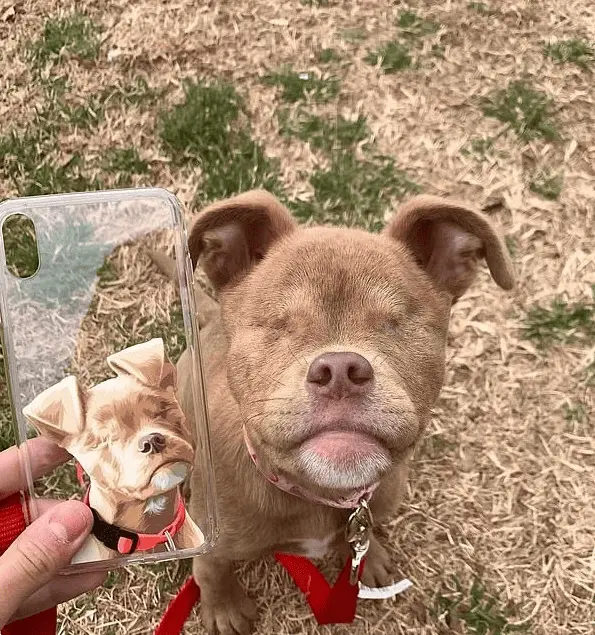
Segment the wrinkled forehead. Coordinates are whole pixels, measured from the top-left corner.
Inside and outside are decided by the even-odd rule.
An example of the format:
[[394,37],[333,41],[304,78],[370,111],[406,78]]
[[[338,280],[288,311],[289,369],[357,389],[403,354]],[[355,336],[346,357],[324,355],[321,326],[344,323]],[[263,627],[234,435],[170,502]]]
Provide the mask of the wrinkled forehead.
[[255,274],[253,280],[261,292],[254,295],[272,297],[276,306],[291,311],[314,309],[329,315],[341,312],[370,308],[381,310],[394,310],[399,308],[407,312],[418,306],[424,293],[431,294],[432,288],[403,246],[387,238],[356,230],[327,228],[313,228],[299,233],[299,238],[292,237],[278,246]]

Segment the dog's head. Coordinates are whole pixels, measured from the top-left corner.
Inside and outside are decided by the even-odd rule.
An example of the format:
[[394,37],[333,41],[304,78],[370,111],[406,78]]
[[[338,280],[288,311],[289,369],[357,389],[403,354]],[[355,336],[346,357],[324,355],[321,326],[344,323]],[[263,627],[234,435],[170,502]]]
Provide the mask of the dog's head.
[[378,481],[407,456],[421,434],[443,382],[446,338],[451,306],[471,284],[484,258],[496,283],[506,290],[513,286],[512,266],[505,247],[487,218],[461,205],[430,196],[417,197],[400,208],[379,236],[355,229],[322,227],[299,228],[288,211],[271,195],[258,190],[212,205],[199,215],[190,233],[189,246],[195,267],[199,262],[220,295],[224,328],[228,341],[227,373],[230,388],[241,410],[250,444],[267,464],[301,486],[327,494],[363,488]]
[[22,412],[41,434],[67,450],[77,459],[92,481],[104,491],[119,498],[145,500],[177,487],[191,472],[194,452],[190,430],[175,396],[176,369],[166,358],[162,339],[156,339],[129,348],[108,357],[108,365],[118,375],[86,391],[79,386],[75,377],[69,376],[34,399]]

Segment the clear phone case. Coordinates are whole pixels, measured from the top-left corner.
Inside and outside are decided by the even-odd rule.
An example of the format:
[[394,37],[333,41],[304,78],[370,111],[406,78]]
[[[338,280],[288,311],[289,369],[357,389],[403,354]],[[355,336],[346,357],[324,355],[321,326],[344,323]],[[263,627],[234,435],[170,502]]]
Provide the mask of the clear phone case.
[[[33,481],[26,441],[41,434],[68,450],[74,458],[46,479],[44,489],[62,498],[86,499],[95,517],[94,531],[65,573],[114,568],[124,565],[192,557],[210,551],[217,533],[216,505],[198,327],[195,317],[192,270],[183,218],[177,199],[162,189],[141,189],[21,198],[0,204],[0,227],[13,215],[29,218],[34,225],[39,265],[33,276],[19,277],[7,262],[8,240],[0,241],[0,311],[4,357],[17,443],[27,487],[22,496],[27,523],[37,518],[39,489]],[[176,363],[184,348],[190,357],[190,380],[183,411],[178,400]],[[170,253],[175,260],[173,280],[165,277],[156,267],[150,255],[155,252]],[[189,511],[185,496],[189,482],[204,490],[195,498],[204,501],[204,509]]]

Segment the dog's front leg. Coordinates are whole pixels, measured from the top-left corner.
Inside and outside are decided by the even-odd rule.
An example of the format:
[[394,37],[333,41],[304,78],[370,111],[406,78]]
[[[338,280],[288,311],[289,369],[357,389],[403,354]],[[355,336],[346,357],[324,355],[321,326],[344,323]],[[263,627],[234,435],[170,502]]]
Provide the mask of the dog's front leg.
[[[370,544],[365,559],[365,564],[362,576],[362,584],[368,587],[378,588],[390,585],[393,581],[392,564],[390,556],[387,550],[373,533],[370,536]],[[341,555],[346,558],[351,556],[351,550],[347,543],[342,543],[340,550]]]
[[245,635],[251,632],[251,628],[257,612],[255,603],[249,598],[241,587],[233,570],[232,561],[209,555],[199,557],[194,559],[193,570],[194,577],[201,590],[201,618],[204,628],[212,635]]
[[370,540],[370,544],[362,576],[362,582],[365,586],[377,588],[387,586],[393,582],[392,562],[389,554],[387,550],[380,542],[376,536],[372,534]]

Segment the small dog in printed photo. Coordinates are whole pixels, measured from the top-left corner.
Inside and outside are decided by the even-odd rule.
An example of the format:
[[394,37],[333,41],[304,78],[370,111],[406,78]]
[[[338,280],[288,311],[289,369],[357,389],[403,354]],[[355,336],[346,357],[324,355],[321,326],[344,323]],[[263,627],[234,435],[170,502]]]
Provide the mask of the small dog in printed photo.
[[67,450],[76,460],[88,476],[90,483],[85,500],[92,510],[95,520],[93,531],[71,564],[104,560],[141,552],[153,553],[201,547],[205,537],[186,511],[180,487],[192,473],[195,453],[191,430],[176,398],[176,369],[166,357],[163,341],[158,338],[121,351],[108,357],[107,364],[117,375],[87,390],[82,389],[74,376],[69,376],[36,397],[22,412],[39,433]]

